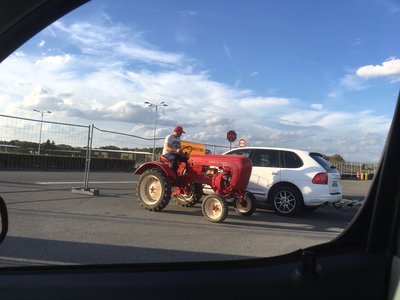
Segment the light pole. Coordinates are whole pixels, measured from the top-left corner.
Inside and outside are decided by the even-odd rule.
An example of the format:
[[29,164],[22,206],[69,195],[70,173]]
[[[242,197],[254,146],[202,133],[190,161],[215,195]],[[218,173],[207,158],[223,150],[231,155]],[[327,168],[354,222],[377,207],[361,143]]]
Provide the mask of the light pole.
[[35,109],[33,111],[41,113],[40,131],[39,139],[38,150],[38,155],[40,155],[41,139],[42,131],[43,119],[43,115],[46,113],[51,113],[51,111],[46,111]]
[[156,111],[155,117],[155,121],[153,137],[153,144],[152,159],[154,162],[155,158],[155,145],[156,135],[157,123],[158,107],[163,106],[167,106],[167,104],[163,101],[159,103],[152,103],[147,101],[143,103],[147,105],[150,107],[155,107],[155,113]]

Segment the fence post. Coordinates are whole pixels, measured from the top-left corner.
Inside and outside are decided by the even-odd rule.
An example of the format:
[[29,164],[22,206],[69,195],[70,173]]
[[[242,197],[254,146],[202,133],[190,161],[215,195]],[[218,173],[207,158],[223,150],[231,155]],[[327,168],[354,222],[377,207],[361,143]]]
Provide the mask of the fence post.
[[72,193],[86,194],[91,195],[99,195],[99,190],[97,189],[90,189],[89,186],[90,165],[91,163],[91,156],[93,141],[94,124],[93,124],[89,126],[88,131],[88,138],[86,156],[85,162],[84,187],[82,188],[74,188],[72,189]]
[[351,178],[353,178],[353,162],[351,162],[350,165],[350,170]]
[[84,187],[86,191],[87,190],[89,189],[89,182],[90,168],[91,156],[93,141],[93,124],[89,126],[88,139],[86,155],[85,164]]

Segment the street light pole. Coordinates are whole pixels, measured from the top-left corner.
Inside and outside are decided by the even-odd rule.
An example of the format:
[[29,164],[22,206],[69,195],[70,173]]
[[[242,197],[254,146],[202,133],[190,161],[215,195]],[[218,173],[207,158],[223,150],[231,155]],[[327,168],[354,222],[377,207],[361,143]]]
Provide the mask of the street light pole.
[[33,111],[41,113],[40,131],[39,138],[38,151],[38,155],[40,155],[41,140],[42,132],[43,119],[43,115],[46,113],[51,113],[51,111],[45,111],[41,110],[43,111],[36,109],[33,110]]
[[157,122],[158,111],[158,107],[163,106],[167,106],[167,104],[163,101],[159,103],[152,103],[147,101],[143,103],[147,105],[150,107],[155,107],[155,119],[153,137],[153,144],[152,159],[154,162],[155,158],[155,142],[156,138]]

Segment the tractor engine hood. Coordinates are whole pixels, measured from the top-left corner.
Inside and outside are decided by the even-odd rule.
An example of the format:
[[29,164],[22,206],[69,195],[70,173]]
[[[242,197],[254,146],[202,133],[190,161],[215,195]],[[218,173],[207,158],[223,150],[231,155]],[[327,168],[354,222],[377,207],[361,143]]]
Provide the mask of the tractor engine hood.
[[188,162],[193,168],[205,167],[218,168],[226,172],[230,172],[231,176],[230,186],[236,190],[244,190],[246,189],[251,175],[252,167],[250,159],[245,156],[237,155],[191,155]]

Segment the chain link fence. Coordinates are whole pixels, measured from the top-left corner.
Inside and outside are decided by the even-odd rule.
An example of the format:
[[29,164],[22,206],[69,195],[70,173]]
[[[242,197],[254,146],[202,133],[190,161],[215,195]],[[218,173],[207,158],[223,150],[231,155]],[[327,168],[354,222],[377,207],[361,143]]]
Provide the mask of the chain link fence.
[[[135,135],[101,129],[93,125],[81,125],[47,121],[42,119],[38,120],[4,115],[0,115],[0,170],[7,171],[61,171],[84,172],[83,187],[88,190],[89,172],[100,171],[131,172],[139,165],[145,162],[159,159],[162,149],[164,138],[146,138]],[[221,153],[227,151],[229,147],[214,145],[205,145],[210,153]]]
[[0,170],[53,170],[80,171],[84,170],[84,160],[88,147],[89,126],[46,121],[0,115]]
[[351,179],[368,180],[372,179],[378,167],[378,163],[364,162],[332,162],[332,165],[334,165],[340,173],[343,179]]
[[[65,171],[84,172],[84,187],[88,188],[89,172],[100,171],[131,172],[139,165],[145,162],[159,159],[162,149],[164,138],[146,138],[135,135],[101,129],[93,125],[80,125],[39,120],[4,115],[0,115],[0,170],[51,171]],[[364,162],[342,162],[340,163],[333,163],[342,175],[342,178],[361,179],[371,179],[377,168],[377,164]],[[207,154],[220,154],[230,149],[229,146],[206,144]]]

